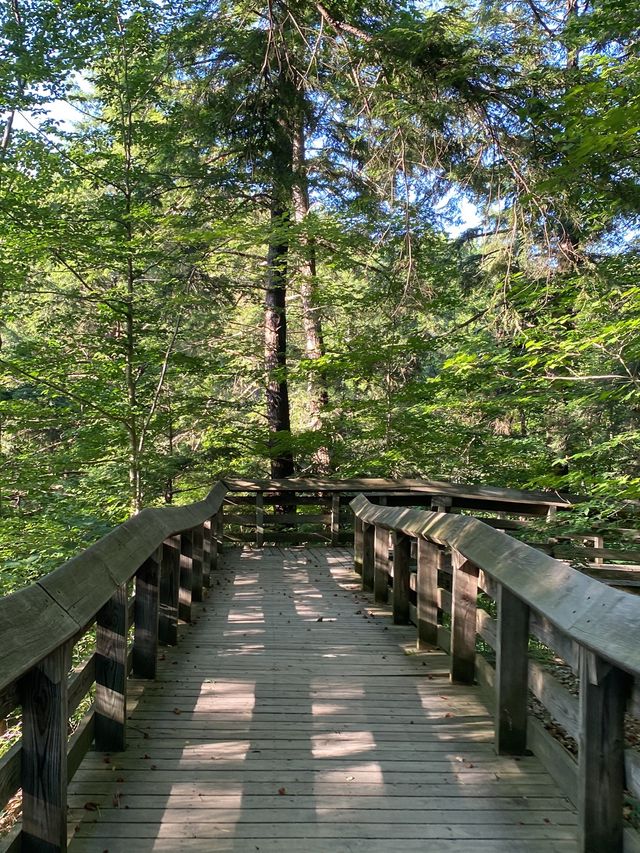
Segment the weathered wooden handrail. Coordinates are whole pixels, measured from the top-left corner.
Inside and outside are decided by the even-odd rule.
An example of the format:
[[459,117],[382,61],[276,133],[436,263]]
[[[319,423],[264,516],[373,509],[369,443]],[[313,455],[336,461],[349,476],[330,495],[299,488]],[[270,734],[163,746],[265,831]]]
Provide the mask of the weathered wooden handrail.
[[[584,498],[551,492],[522,491],[489,486],[476,486],[415,479],[364,478],[337,480],[317,478],[291,478],[279,480],[230,479],[225,481],[229,489],[225,505],[228,535],[233,542],[251,542],[260,547],[266,542],[306,542],[336,545],[350,541],[353,534],[348,504],[356,494],[363,493],[376,503],[392,505],[410,505],[433,509],[446,506],[454,510],[469,510],[535,517],[544,516],[568,509]],[[522,522],[513,519],[493,518],[488,522],[509,529],[521,528]],[[273,511],[279,503],[280,511]]]
[[[579,848],[582,853],[623,853],[623,793],[625,781],[624,716],[632,680],[640,675],[640,598],[611,588],[472,517],[374,505],[361,494],[350,503],[355,515],[355,566],[362,573],[363,588],[373,591],[378,601],[387,598],[389,591],[389,533],[394,536],[392,565],[394,622],[407,622],[411,614],[410,593],[415,590],[416,604],[413,613],[420,640],[450,648],[452,680],[469,683],[476,678],[493,683],[496,724],[496,746],[499,753],[522,754],[527,746],[529,688],[548,704],[578,742],[577,774],[569,765],[549,770],[557,777],[563,774],[576,783],[573,798],[579,813]],[[579,702],[548,673],[528,659],[529,634],[536,636],[574,667],[579,677]],[[495,674],[475,651],[477,634],[496,651]],[[480,590],[496,600],[498,620],[476,607]],[[627,753],[628,786],[638,794],[638,758]],[[540,726],[534,739],[549,763],[564,759],[540,737]],[[417,570],[413,578],[406,567],[412,539],[417,540]],[[451,612],[450,632],[438,623],[438,611]],[[439,586],[439,577],[448,572],[452,577],[451,591]],[[446,560],[445,549],[450,549],[450,565]]]
[[[178,618],[190,622],[192,601],[202,601],[203,587],[209,586],[209,573],[216,565],[217,550],[221,535],[221,510],[227,486],[219,482],[204,500],[187,506],[147,509],[107,534],[99,542],[34,584],[0,600],[0,720],[19,707],[22,711],[22,740],[0,759],[0,809],[18,789],[22,789],[22,827],[5,846],[5,851],[28,853],[61,853],[67,849],[66,786],[92,742],[102,751],[121,751],[126,745],[126,681],[130,670],[139,678],[155,678],[158,642],[176,643]],[[72,647],[95,625],[97,649],[78,671],[69,676]],[[70,741],[67,734],[69,716],[96,683],[95,702]],[[127,646],[131,618],[135,627],[132,649]],[[129,598],[128,583],[135,579],[134,598]]]

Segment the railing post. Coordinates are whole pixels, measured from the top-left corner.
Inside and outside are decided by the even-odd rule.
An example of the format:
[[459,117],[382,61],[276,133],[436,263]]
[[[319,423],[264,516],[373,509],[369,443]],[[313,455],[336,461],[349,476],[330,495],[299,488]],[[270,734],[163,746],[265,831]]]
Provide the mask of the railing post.
[[180,534],[166,538],[162,548],[162,563],[160,589],[159,638],[160,642],[167,645],[176,645],[178,641],[179,570],[180,560]]
[[331,514],[330,537],[330,542],[332,546],[337,546],[339,542],[340,512],[340,504],[341,498],[339,493],[333,493],[331,499]]
[[223,552],[224,538],[224,504],[221,505],[215,517],[215,529],[217,544],[217,553],[219,554]]
[[49,655],[28,673],[22,680],[20,687],[22,710],[22,743],[21,784],[23,796],[21,850],[25,853],[64,853],[67,849],[67,740],[68,718],[68,675],[70,664],[70,646],[65,644]]
[[455,549],[452,553],[453,580],[452,589],[451,663],[451,681],[460,683],[473,684],[475,675],[477,589],[478,591],[478,568]]
[[191,529],[192,553],[192,602],[203,602],[203,565],[202,561],[203,549],[203,530],[202,526],[198,526]]
[[358,516],[354,515],[354,571],[358,574],[362,576],[363,572],[363,552],[364,526],[362,521]]
[[202,556],[203,574],[203,585],[205,589],[209,589],[211,584],[210,572],[211,570],[211,540],[212,536],[211,523],[211,519],[206,519],[202,526],[203,536],[203,552]]
[[527,742],[528,690],[528,672],[529,606],[500,583],[497,596],[498,616],[496,654],[495,694],[496,698],[496,747],[498,754],[521,755],[525,753]]
[[411,537],[399,531],[393,531],[393,624],[408,624],[410,620],[410,569]]
[[363,591],[372,591],[374,585],[375,563],[375,527],[373,524],[363,523],[363,530],[362,587]]
[[256,493],[255,500],[256,530],[256,539],[255,537],[256,548],[262,548],[264,545],[264,493],[260,491]]
[[162,549],[160,548],[141,565],[136,574],[135,591],[134,623],[135,627],[132,657],[134,676],[141,678],[152,679],[156,678],[159,625],[159,586],[160,568]]
[[374,601],[380,603],[388,603],[389,535],[389,530],[377,525],[375,527],[375,549],[374,572]]
[[180,560],[179,583],[179,596],[178,615],[180,619],[186,622],[191,622],[191,617],[193,594],[193,538],[191,530],[185,530],[180,537]]
[[97,751],[108,752],[124,751],[126,744],[126,698],[127,664],[128,610],[127,584],[122,584],[98,613],[96,633],[96,684],[95,707],[95,743]]
[[579,853],[623,853],[624,736],[624,718],[628,686],[626,674],[582,647],[580,649],[579,682],[580,689],[579,706],[580,721],[578,763],[578,821]]
[[437,645],[438,636],[438,614],[437,601],[439,550],[438,546],[426,539],[420,538],[417,543],[417,618],[418,648],[423,644]]
[[215,572],[218,568],[218,556],[219,552],[218,531],[218,527],[217,514],[210,519],[210,530],[209,553],[209,564],[210,572]]

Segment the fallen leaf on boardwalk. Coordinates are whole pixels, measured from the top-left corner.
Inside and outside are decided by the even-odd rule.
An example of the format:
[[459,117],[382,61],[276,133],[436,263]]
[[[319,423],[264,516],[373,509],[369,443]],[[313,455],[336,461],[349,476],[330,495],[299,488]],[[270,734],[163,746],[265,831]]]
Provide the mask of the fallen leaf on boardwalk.
[[444,715],[444,718],[450,718],[454,717],[454,714],[450,712],[449,712]]
[[323,617],[321,616],[319,617],[318,617],[316,621],[319,622],[323,622]]
[[109,764],[111,763],[111,759],[109,755],[105,755],[103,758],[103,762],[107,764]]
[[117,783],[124,783],[125,781],[126,780],[122,777],[118,777],[116,780]]
[[89,801],[84,804],[83,808],[88,811],[94,812],[98,811],[98,804],[94,802]]
[[282,796],[286,794],[286,789],[283,787],[282,787],[278,789],[278,794]]
[[177,715],[179,715],[182,713],[181,709],[180,709],[176,707],[176,708],[173,709],[173,713]]
[[353,776],[347,776],[346,779],[346,781],[355,781],[355,777]]
[[146,760],[150,759],[150,755],[145,753],[143,756],[143,759],[148,759]]

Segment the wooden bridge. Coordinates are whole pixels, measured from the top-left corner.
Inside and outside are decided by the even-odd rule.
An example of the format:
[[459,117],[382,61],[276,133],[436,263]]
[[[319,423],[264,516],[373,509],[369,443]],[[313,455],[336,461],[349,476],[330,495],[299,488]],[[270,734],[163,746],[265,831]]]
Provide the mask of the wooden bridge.
[[[640,672],[640,598],[602,583],[606,553],[596,535],[587,549],[588,574],[505,533],[522,528],[528,518],[561,512],[571,503],[565,496],[425,482],[371,481],[219,482],[204,501],[186,507],[145,510],[40,582],[0,601],[0,719],[19,710],[23,739],[0,759],[0,805],[22,790],[22,821],[0,847],[6,853],[123,853],[131,851],[346,851],[436,850],[446,853],[639,853],[638,834],[624,817],[624,797],[640,797],[639,753],[625,746],[625,713],[640,716],[636,679]],[[84,704],[88,710],[69,738],[69,719]],[[81,641],[90,651],[72,668],[72,653]]]

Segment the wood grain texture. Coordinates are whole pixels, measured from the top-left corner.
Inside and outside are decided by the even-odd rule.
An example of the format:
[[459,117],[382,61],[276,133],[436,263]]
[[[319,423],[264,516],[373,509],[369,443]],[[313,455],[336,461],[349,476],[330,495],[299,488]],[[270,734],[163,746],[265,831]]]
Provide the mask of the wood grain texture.
[[[130,746],[123,755],[88,754],[70,786],[71,823],[78,826],[70,853],[149,851],[304,851],[342,853],[436,848],[447,853],[526,853],[575,852],[575,814],[535,758],[496,757],[491,718],[475,687],[447,683],[448,657],[439,650],[416,651],[414,628],[393,624],[390,608],[375,605],[359,590],[360,578],[352,569],[352,553],[338,549],[249,549],[227,553],[216,579],[221,582],[204,609],[194,604],[197,625],[181,627],[181,646],[167,650],[155,683],[130,685]],[[94,812],[83,808],[87,801],[97,804]]]
[[159,642],[165,645],[175,645],[178,641],[179,574],[180,554],[180,534],[167,537],[162,546],[162,558],[160,584],[159,630]]
[[127,657],[128,613],[127,586],[122,584],[98,613],[96,629],[96,651],[95,655],[96,683],[95,709],[96,713],[95,728],[96,747],[104,751],[123,751],[126,746],[126,687],[128,662]]
[[191,530],[186,530],[180,536],[179,579],[179,590],[178,613],[179,618],[187,623],[191,621],[193,595],[193,536]]
[[499,754],[523,755],[527,745],[527,726],[529,691],[528,682],[529,607],[515,595],[501,586],[498,591],[498,617],[496,651],[496,747]]
[[477,592],[478,588],[478,568],[459,552],[454,551],[452,555],[453,565],[452,615],[451,632],[451,678],[453,682],[472,684],[475,677],[476,633]]
[[390,529],[397,529],[411,536],[425,537],[437,543],[448,545],[524,601],[541,617],[563,634],[570,645],[577,643],[631,674],[640,675],[640,657],[637,652],[637,638],[640,633],[640,598],[607,586],[519,541],[487,526],[477,519],[448,513],[444,514],[376,506],[360,495],[351,502],[351,507],[363,521]]
[[410,564],[411,538],[403,534],[394,532],[392,536],[393,542],[393,618],[394,624],[409,624]]
[[23,793],[22,846],[23,853],[63,853],[67,848],[67,738],[68,712],[67,691],[70,662],[70,647],[66,645],[59,648],[31,670],[21,683],[21,703],[23,709],[21,783]]
[[152,679],[156,676],[158,641],[159,615],[159,589],[161,552],[159,548],[145,561],[136,574],[134,618],[134,635],[132,665],[134,677]]
[[362,568],[362,589],[365,591],[373,591],[375,570],[375,525],[363,524],[363,545]]
[[375,554],[374,565],[374,598],[377,603],[387,603],[389,596],[389,530],[385,528],[376,526],[374,537],[374,550]]
[[437,596],[438,592],[438,580],[437,576],[439,559],[438,548],[435,544],[421,538],[417,544],[417,587],[416,591],[418,644],[437,645],[438,610]]

